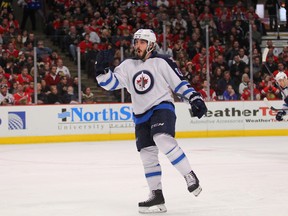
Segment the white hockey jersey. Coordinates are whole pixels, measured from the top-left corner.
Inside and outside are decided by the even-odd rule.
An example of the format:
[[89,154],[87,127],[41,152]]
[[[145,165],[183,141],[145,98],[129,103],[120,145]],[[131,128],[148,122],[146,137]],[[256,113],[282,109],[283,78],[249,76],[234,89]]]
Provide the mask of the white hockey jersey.
[[[285,99],[285,97],[288,97],[288,87],[285,88],[281,90],[283,91],[282,94],[283,99]],[[288,108],[288,104],[286,103],[284,103],[282,108],[285,109],[287,109]]]
[[172,58],[160,55],[154,52],[151,57],[144,61],[137,59],[127,59],[115,68],[114,72],[110,71],[106,74],[97,76],[97,80],[100,86],[107,90],[113,90],[122,88],[126,88],[131,95],[133,111],[135,115],[143,114],[144,113],[162,102],[174,102],[174,99],[171,90],[188,98],[196,91],[190,85],[184,78],[177,65]]

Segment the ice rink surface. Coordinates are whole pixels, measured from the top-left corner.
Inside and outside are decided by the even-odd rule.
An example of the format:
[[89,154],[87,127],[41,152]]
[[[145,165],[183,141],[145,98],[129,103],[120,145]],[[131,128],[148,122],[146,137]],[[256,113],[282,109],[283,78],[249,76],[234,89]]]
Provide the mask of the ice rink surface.
[[[132,216],[139,215],[137,205],[139,201],[147,200],[148,190],[140,158],[133,141],[114,141],[112,142],[97,142],[19,145],[0,145],[0,216]],[[167,212],[159,215],[181,216],[288,216],[288,137],[236,137],[234,138],[216,138],[178,139],[178,143],[186,153],[194,170],[198,175],[203,190],[199,197],[195,197],[187,191],[185,180],[170,163],[166,157],[160,154],[160,161],[162,168],[163,191],[166,201]]]

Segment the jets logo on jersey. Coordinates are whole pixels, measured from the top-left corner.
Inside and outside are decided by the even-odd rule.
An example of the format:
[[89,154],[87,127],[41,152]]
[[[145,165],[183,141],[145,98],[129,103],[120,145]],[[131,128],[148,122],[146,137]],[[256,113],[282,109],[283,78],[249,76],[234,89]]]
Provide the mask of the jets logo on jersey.
[[136,73],[133,78],[133,85],[136,93],[140,94],[144,94],[151,90],[154,84],[154,79],[152,75],[149,71],[144,70]]

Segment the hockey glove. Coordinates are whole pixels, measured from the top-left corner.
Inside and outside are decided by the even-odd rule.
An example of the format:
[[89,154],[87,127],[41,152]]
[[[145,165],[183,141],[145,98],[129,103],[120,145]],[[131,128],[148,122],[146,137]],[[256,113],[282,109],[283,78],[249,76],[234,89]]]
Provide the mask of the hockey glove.
[[114,59],[114,50],[112,49],[107,49],[109,50],[104,50],[99,52],[96,58],[95,65],[95,75],[96,77],[101,74],[105,74],[108,73],[109,69],[110,63],[112,63]]
[[207,110],[207,108],[204,102],[202,97],[201,97],[200,93],[196,92],[192,94],[189,99],[189,103],[190,103],[193,116],[197,116],[199,119],[204,115],[206,114]]
[[100,62],[96,61],[95,64],[95,75],[96,77],[100,75],[100,74],[104,74],[108,73],[109,69],[109,64],[105,62]]
[[283,121],[283,116],[287,115],[285,114],[287,113],[283,110],[278,112],[277,112],[276,116],[276,120],[279,121]]

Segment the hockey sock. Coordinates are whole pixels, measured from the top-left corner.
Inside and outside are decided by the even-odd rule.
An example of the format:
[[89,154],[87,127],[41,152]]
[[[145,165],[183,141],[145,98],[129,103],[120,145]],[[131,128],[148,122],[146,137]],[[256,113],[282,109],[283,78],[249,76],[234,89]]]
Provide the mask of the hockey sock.
[[161,178],[161,173],[162,175],[161,168],[158,158],[158,154],[159,152],[157,146],[152,146],[148,147],[141,149],[140,154],[141,158],[144,168],[145,176],[151,193],[152,190],[162,189]]
[[190,165],[188,159],[182,149],[178,145],[176,140],[171,136],[167,134],[157,134],[153,136],[154,141],[159,149],[163,153],[167,156],[171,163],[183,176],[187,174],[192,170]]

